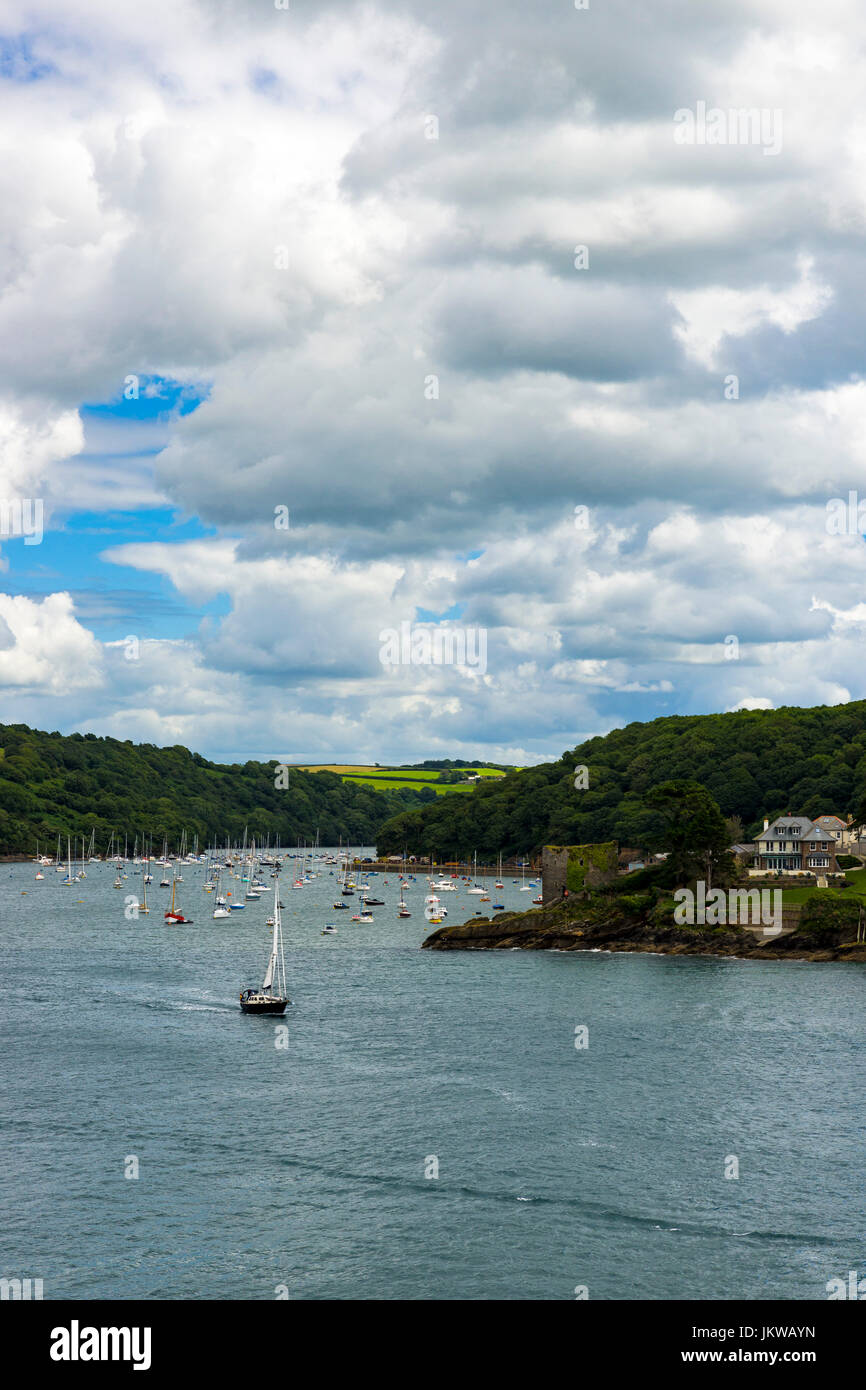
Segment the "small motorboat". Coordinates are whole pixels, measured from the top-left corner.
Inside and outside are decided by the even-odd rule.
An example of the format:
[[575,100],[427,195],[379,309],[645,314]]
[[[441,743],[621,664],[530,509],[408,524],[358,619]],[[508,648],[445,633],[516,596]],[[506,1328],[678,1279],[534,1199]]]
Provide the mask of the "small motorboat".
[[349,905],[341,902],[336,902],[332,905],[334,910],[349,910]]
[[322,928],[321,935],[330,935],[337,934],[337,929],[335,925],[327,925]]

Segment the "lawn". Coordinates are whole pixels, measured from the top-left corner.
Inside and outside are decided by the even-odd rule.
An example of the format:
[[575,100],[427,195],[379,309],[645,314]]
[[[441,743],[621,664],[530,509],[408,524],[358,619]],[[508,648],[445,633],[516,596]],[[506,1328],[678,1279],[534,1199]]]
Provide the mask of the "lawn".
[[[851,886],[844,890],[847,896],[866,900],[866,868],[847,870],[845,876]],[[783,888],[783,905],[792,905],[804,903],[817,894],[821,894],[827,891],[813,886],[805,886],[793,888]]]

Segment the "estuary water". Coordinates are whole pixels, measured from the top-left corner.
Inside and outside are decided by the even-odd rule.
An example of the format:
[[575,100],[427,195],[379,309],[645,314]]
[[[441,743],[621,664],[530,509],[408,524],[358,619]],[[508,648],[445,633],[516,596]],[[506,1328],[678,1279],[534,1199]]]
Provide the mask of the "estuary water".
[[[215,922],[202,868],[184,868],[179,900],[192,926],[165,926],[166,891],[150,886],[151,916],[127,921],[123,902],[142,888],[131,864],[122,890],[113,889],[114,867],[90,864],[86,881],[66,888],[52,868],[37,882],[30,865],[0,865],[3,1129],[0,1275],[43,1279],[44,1299],[573,1299],[583,1286],[591,1299],[825,1299],[827,1280],[866,1268],[866,1165],[863,1148],[865,967],[598,953],[424,952],[423,877],[406,894],[412,918],[397,919],[397,875],[370,878],[384,903],[365,927],[332,910],[338,883],[329,873],[294,891],[289,863],[281,878],[290,1007],[284,1020],[240,1014],[238,989],[261,981],[269,947],[269,898]],[[451,922],[462,922],[480,906],[465,890],[443,896]],[[509,878],[502,901],[513,908],[531,901]]]

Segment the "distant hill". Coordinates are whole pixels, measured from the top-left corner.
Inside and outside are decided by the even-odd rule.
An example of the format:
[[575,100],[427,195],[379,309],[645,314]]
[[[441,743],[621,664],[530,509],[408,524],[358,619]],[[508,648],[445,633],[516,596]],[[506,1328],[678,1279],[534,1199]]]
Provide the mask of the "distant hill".
[[[672,778],[695,779],[707,787],[727,817],[739,816],[746,839],[761,831],[763,818],[790,811],[813,817],[823,813],[846,814],[854,810],[866,790],[866,700],[843,705],[659,718],[646,724],[636,723],[583,743],[557,761],[510,773],[504,778],[477,785],[472,797],[445,797],[424,808],[399,813],[382,827],[376,842],[381,853],[431,853],[440,859],[533,851],[548,843],[584,843],[614,839],[624,846],[640,846],[654,827],[653,814],[644,808],[642,798],[655,785]],[[587,767],[588,787],[575,787],[575,768]]]
[[293,847],[298,839],[314,840],[317,830],[322,844],[373,844],[382,821],[408,807],[420,807],[436,798],[433,789],[412,781],[381,787],[345,781],[333,772],[290,769],[288,789],[275,787],[276,763],[215,764],[179,745],[167,748],[78,734],[46,733],[18,725],[0,725],[0,854],[32,854],[38,837],[42,850],[53,853],[58,835],[87,836],[95,829],[97,849],[104,852],[112,831],[128,836],[131,851],[135,835],[153,836],[154,847],[161,850],[163,838],[176,847],[183,829],[204,848],[216,837],[223,844],[227,835],[239,840],[246,828],[259,841],[266,836]]

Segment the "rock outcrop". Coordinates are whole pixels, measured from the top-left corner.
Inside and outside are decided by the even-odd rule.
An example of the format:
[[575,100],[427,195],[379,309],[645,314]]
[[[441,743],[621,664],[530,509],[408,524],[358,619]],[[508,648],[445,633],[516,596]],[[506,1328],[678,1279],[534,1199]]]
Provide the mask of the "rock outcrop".
[[628,912],[613,899],[601,902],[564,902],[520,913],[502,913],[490,918],[476,917],[462,924],[440,927],[425,940],[422,947],[433,950],[524,949],[531,950],[597,950],[696,955],[732,956],[768,960],[842,961],[866,963],[866,943],[852,942],[849,932],[812,932],[799,928],[775,939],[741,927],[685,927]]

